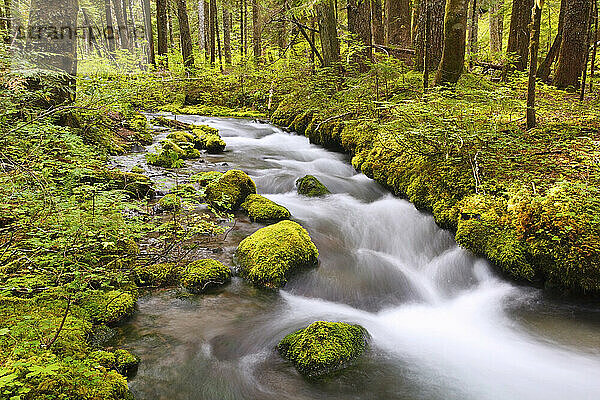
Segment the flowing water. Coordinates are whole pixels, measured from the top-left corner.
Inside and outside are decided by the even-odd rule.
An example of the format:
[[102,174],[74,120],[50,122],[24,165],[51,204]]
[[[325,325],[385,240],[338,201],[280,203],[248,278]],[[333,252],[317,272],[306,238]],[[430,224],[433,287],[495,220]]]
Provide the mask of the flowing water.
[[[151,292],[139,299],[139,312],[121,331],[117,344],[134,352],[143,359],[137,376],[129,383],[137,399],[342,399],[529,400],[600,399],[600,310],[596,304],[572,303],[549,298],[538,290],[518,286],[496,275],[489,263],[458,247],[450,233],[437,227],[430,215],[417,211],[411,203],[392,196],[364,175],[355,173],[345,156],[309,144],[306,138],[286,133],[271,125],[247,120],[178,116],[183,122],[202,123],[218,128],[227,143],[226,153],[187,163],[187,171],[243,169],[256,181],[258,192],[287,207],[295,220],[307,229],[320,251],[320,266],[295,275],[285,287],[277,291],[260,290],[237,278],[215,294],[181,297],[177,289]],[[371,333],[371,347],[355,365],[332,377],[316,381],[303,379],[290,364],[279,357],[274,349],[281,337],[316,320],[342,321],[361,324]],[[317,176],[334,194],[322,198],[308,198],[296,195],[294,181],[307,173]],[[175,177],[143,163],[143,152],[114,158],[113,162],[122,168],[141,163],[151,176],[168,188]],[[221,258],[230,260],[238,241],[263,225],[247,223],[234,233]]]

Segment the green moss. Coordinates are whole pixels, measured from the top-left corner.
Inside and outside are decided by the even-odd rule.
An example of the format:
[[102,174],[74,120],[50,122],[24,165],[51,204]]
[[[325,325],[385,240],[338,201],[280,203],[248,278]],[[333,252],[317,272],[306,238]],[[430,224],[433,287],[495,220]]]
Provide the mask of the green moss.
[[290,213],[288,209],[258,194],[252,194],[247,197],[245,201],[241,206],[245,211],[247,211],[252,221],[260,222],[265,221],[278,221],[288,219],[290,218]]
[[129,172],[125,172],[117,169],[99,169],[94,174],[82,176],[82,181],[90,183],[104,183],[111,189],[123,190],[135,198],[153,197],[155,193],[152,182],[147,176],[141,174]]
[[121,290],[112,290],[106,292],[98,290],[86,292],[82,300],[81,305],[87,317],[95,323],[104,323],[110,325],[118,324],[129,317],[134,313],[136,300],[135,296],[129,292]]
[[211,259],[202,259],[190,263],[185,269],[181,277],[181,282],[184,288],[193,293],[200,293],[210,288],[221,285],[231,280],[231,273],[230,268],[215,260]]
[[282,221],[276,224],[260,229],[242,241],[236,250],[235,257],[242,276],[256,284],[268,287],[280,287],[285,285],[290,274],[295,270],[302,267],[308,267],[317,265],[318,259],[318,251],[306,230],[296,223],[291,221]]
[[365,352],[367,345],[368,334],[362,326],[336,322],[317,321],[305,328],[288,335],[281,340],[277,347],[281,356],[291,361],[300,373],[309,377],[319,377],[345,368]]
[[134,270],[136,278],[136,283],[141,286],[146,286],[161,287],[175,284],[179,282],[181,272],[181,268],[175,263],[163,263],[159,264],[156,264],[138,267]]
[[166,138],[175,142],[190,143],[194,143],[195,137],[196,136],[191,133],[186,131],[177,131],[173,132],[170,132],[167,136]]
[[132,378],[137,372],[140,360],[135,356],[128,351],[123,349],[119,349],[114,352],[115,359],[114,364],[115,368],[120,374],[129,378]]
[[132,166],[131,173],[140,174],[144,174],[145,172],[145,171],[141,166],[137,165],[133,167]]
[[196,148],[201,150],[205,150],[209,153],[214,154],[223,152],[227,144],[221,139],[216,129],[205,126],[200,126],[193,130],[193,134],[195,135],[195,140]]
[[208,171],[206,172],[202,172],[194,175],[190,178],[191,180],[196,182],[201,186],[206,186],[211,182],[220,178],[223,174],[223,173],[216,171]]
[[162,197],[159,201],[159,205],[163,210],[170,211],[177,211],[181,209],[181,200],[177,195],[173,193],[169,193]]
[[213,206],[225,210],[234,210],[238,208],[250,194],[256,194],[256,185],[247,174],[239,170],[229,170],[218,179],[211,181],[207,186],[205,192],[206,200]]
[[310,175],[306,175],[296,181],[296,184],[299,195],[300,194],[311,197],[317,197],[326,195],[331,193],[316,177]]

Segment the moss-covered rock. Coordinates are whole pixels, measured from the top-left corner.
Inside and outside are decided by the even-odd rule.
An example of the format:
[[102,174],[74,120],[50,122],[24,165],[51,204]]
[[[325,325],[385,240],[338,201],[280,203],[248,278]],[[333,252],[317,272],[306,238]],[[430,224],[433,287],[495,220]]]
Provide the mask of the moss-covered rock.
[[177,195],[173,193],[169,193],[162,197],[159,201],[159,205],[163,210],[170,211],[177,211],[182,208],[181,207],[181,200]]
[[288,335],[281,340],[277,347],[278,351],[282,357],[291,361],[300,373],[309,377],[319,377],[345,368],[365,352],[368,340],[368,333],[363,327],[339,322],[333,322],[317,321],[305,328]]
[[175,263],[162,263],[160,264],[156,264],[136,267],[134,271],[136,283],[140,286],[147,286],[160,287],[177,284],[179,281],[181,272],[181,268]]
[[195,140],[196,148],[201,150],[205,150],[209,153],[213,154],[220,153],[225,149],[226,145],[225,141],[220,137],[217,130],[213,128],[206,126],[199,126],[192,131],[195,136]]
[[122,375],[126,377],[130,378],[134,377],[137,372],[140,360],[135,356],[128,351],[123,349],[119,349],[114,352],[115,361],[114,362],[115,369]]
[[175,131],[169,133],[166,138],[173,141],[178,142],[183,142],[194,143],[195,138],[194,134],[191,133],[187,131]]
[[235,257],[242,276],[256,284],[268,287],[281,287],[285,285],[290,274],[297,268],[315,266],[318,262],[318,251],[307,232],[303,227],[292,221],[286,220],[260,229],[242,241],[236,250]]
[[248,214],[251,220],[256,222],[271,221],[278,221],[288,219],[290,218],[290,213],[288,209],[258,194],[252,194],[247,197],[245,201],[241,206]]
[[306,175],[296,181],[297,190],[299,194],[311,197],[317,197],[326,195],[331,193],[316,177],[310,175]]
[[137,173],[127,172],[116,169],[101,169],[92,174],[82,176],[81,181],[88,183],[104,183],[111,189],[123,190],[133,197],[140,199],[146,197],[153,197],[155,193],[152,182],[147,176]]
[[115,324],[124,320],[131,316],[135,310],[136,299],[130,292],[118,291],[112,291],[107,293],[108,301],[105,308],[105,312],[101,316],[101,321],[107,324]]
[[182,274],[181,279],[182,286],[192,293],[200,293],[206,290],[227,283],[231,278],[231,273],[230,268],[215,260],[211,259],[202,259],[190,263]]
[[192,180],[196,182],[201,186],[206,186],[211,182],[220,178],[223,174],[222,172],[214,171],[208,171],[206,172],[201,172],[192,176],[191,179]]
[[205,193],[206,200],[213,206],[225,210],[234,210],[238,208],[250,194],[256,194],[256,185],[248,175],[242,171],[238,170],[229,170],[218,179],[212,181],[207,185]]

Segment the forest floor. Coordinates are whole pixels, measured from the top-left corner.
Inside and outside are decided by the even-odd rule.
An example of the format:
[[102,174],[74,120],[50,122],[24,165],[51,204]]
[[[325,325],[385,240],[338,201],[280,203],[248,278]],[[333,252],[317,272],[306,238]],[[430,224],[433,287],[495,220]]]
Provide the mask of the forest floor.
[[[263,118],[307,136],[311,141],[351,154],[353,166],[433,215],[439,224],[455,231],[458,243],[486,256],[514,279],[554,288],[564,293],[596,295],[600,290],[600,91],[594,91],[581,103],[576,95],[541,84],[538,88],[538,129],[525,130],[525,77],[516,74],[508,83],[495,83],[485,74],[466,74],[455,89],[431,89],[423,96],[421,76],[392,59],[375,64],[369,73],[340,76],[324,70],[314,74],[306,67],[273,65],[258,69],[243,66],[220,73],[213,69],[202,70],[193,79],[165,74],[105,75],[82,76],[78,81],[77,102],[71,106],[57,108],[47,103],[47,92],[31,93],[19,76],[4,77],[0,99],[4,112],[0,126],[0,231],[0,397],[20,399],[33,398],[123,399],[129,397],[124,369],[106,367],[106,357],[116,366],[115,352],[98,351],[111,328],[134,312],[138,288],[135,267],[157,261],[139,252],[138,244],[152,235],[167,249],[171,240],[165,217],[149,218],[151,183],[147,177],[106,169],[108,157],[150,140],[148,127],[137,111],[159,110],[207,115]],[[204,220],[202,230],[210,237],[217,237],[227,230],[223,220]]]

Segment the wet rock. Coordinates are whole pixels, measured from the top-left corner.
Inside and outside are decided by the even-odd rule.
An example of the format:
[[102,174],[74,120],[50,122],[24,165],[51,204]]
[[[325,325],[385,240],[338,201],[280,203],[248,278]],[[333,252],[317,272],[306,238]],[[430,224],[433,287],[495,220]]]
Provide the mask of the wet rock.
[[299,194],[304,195],[310,197],[317,197],[326,195],[331,193],[316,177],[310,175],[306,175],[296,181],[297,190]]
[[345,368],[352,364],[357,358],[363,354],[367,346],[369,336],[366,330],[359,325],[354,325],[338,322],[317,321],[305,328],[288,335],[281,340],[277,347],[279,354],[284,358],[292,362],[298,371],[305,376],[313,378],[327,375]]
[[256,222],[277,221],[285,220],[290,218],[290,213],[288,209],[258,194],[252,194],[247,197],[244,203],[242,203],[241,208],[247,212],[251,220]]
[[300,268],[305,267],[316,266],[318,262],[318,251],[307,232],[303,227],[292,221],[286,220],[260,229],[242,241],[236,250],[235,258],[240,270],[240,275],[246,279],[258,285],[274,288],[284,286],[291,273]]
[[238,170],[229,170],[218,179],[212,181],[207,185],[205,193],[206,200],[214,207],[224,210],[234,210],[238,208],[250,194],[256,194],[256,185],[248,175],[242,171]]
[[181,283],[184,288],[193,293],[200,293],[210,288],[213,288],[224,284],[230,281],[231,277],[231,269],[218,261],[211,259],[203,259],[192,262],[188,265],[183,272],[181,278]]

